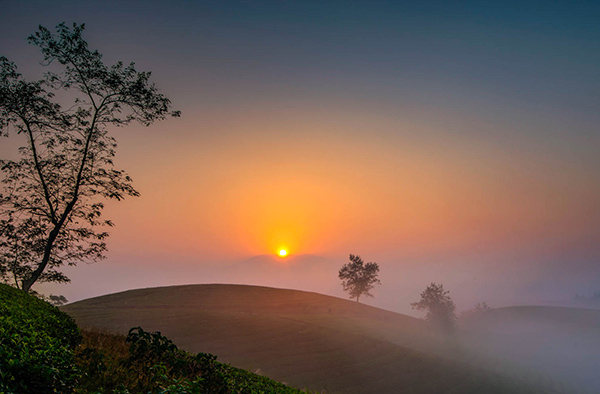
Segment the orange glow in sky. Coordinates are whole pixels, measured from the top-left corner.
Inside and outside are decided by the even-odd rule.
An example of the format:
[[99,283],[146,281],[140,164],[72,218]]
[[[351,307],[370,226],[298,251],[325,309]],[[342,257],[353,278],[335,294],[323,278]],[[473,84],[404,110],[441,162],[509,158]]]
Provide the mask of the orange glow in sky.
[[[554,296],[535,292],[535,284],[549,287],[579,273],[593,295],[600,287],[600,254],[600,142],[596,71],[600,65],[593,36],[600,35],[600,26],[579,7],[564,6],[574,13],[582,12],[582,23],[568,27],[563,15],[550,6],[545,14],[532,5],[527,14],[515,8],[515,24],[488,23],[486,6],[480,11],[454,9],[447,18],[438,18],[438,12],[424,12],[418,1],[399,6],[348,6],[343,2],[283,2],[275,8],[244,1],[234,7],[225,2],[187,2],[177,8],[165,2],[149,2],[142,16],[132,7],[104,7],[98,2],[79,2],[69,15],[86,22],[86,39],[106,57],[107,63],[135,61],[139,70],[152,71],[152,80],[183,115],[145,127],[136,124],[108,130],[119,141],[114,168],[128,172],[142,197],[108,201],[102,218],[110,221],[107,261],[92,265],[78,264],[73,275],[82,275],[80,292],[58,289],[46,293],[63,294],[70,300],[109,292],[108,284],[116,283],[109,291],[180,283],[245,283],[341,292],[337,271],[351,253],[381,264],[382,292],[396,289],[411,300],[423,290],[403,287],[441,281],[454,292],[468,283],[487,289],[517,288],[511,278],[523,278],[523,292],[544,300]],[[66,16],[49,2],[35,1],[36,8],[25,2],[3,2],[1,54],[33,73],[41,55],[25,41],[39,23],[50,28]],[[15,158],[18,146],[27,145],[24,135],[13,132],[0,142],[0,158]],[[509,278],[486,287],[479,279],[496,277],[495,267]],[[562,294],[572,295],[589,289],[566,283]],[[425,269],[421,282],[411,275],[411,266]],[[530,28],[541,24],[553,27],[550,35]],[[446,272],[464,275],[455,288]],[[472,294],[493,305],[493,299],[471,288]],[[332,259],[325,275],[325,263],[313,257]],[[107,280],[98,281],[95,276],[105,272]],[[548,280],[553,266],[557,277]],[[401,298],[389,295],[390,304]]]
[[[587,213],[600,194],[600,185],[589,182],[589,170],[585,167],[566,167],[531,145],[524,155],[511,146],[498,145],[491,141],[471,141],[441,136],[429,138],[436,131],[421,124],[407,124],[403,119],[389,120],[384,124],[375,116],[356,110],[341,115],[334,113],[326,120],[309,111],[284,122],[274,115],[263,120],[244,113],[233,124],[216,114],[211,139],[197,141],[191,136],[180,142],[170,142],[160,133],[147,149],[163,150],[161,154],[144,153],[145,163],[134,150],[139,135],[131,131],[121,137],[122,164],[134,177],[142,196],[112,205],[106,217],[114,217],[117,224],[111,235],[111,251],[142,245],[145,249],[202,259],[236,259],[293,249],[296,254],[311,254],[382,253],[446,253],[485,248],[492,250],[517,248],[541,239],[559,239],[567,243],[590,231],[597,215]],[[370,129],[412,130],[409,135],[371,134]],[[310,119],[312,114],[315,124],[294,122],[295,118]],[[257,107],[256,112],[271,111]],[[278,135],[278,129],[289,133]]]

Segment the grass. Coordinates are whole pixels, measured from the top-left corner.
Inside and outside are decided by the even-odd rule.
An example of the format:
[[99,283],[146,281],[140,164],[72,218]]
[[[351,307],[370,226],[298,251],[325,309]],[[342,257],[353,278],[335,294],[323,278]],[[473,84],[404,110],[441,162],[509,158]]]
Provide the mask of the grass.
[[64,309],[83,327],[94,327],[122,334],[131,327],[139,325],[148,330],[162,332],[187,351],[216,353],[220,360],[245,370],[259,371],[264,375],[295,387],[330,393],[375,393],[402,392],[419,394],[432,393],[563,393],[557,385],[542,384],[516,376],[507,376],[465,363],[459,343],[435,335],[421,320],[342,299],[307,292],[252,286],[226,285],[190,285],[136,290],[90,299],[68,305]]
[[295,389],[262,376],[217,362],[215,356],[208,354],[193,355],[179,350],[170,340],[158,333],[149,333],[139,329],[132,329],[128,337],[94,330],[82,330],[83,341],[75,353],[75,362],[82,375],[74,393],[105,393],[134,394],[138,393],[183,394],[191,393],[222,394],[300,394],[308,392]]
[[71,317],[48,303],[14,288],[0,284],[0,393],[15,394],[25,393],[132,394],[299,394],[307,392],[292,388],[268,378],[218,362],[215,356],[205,353],[191,354],[181,350],[170,340],[159,333],[147,332],[138,327],[130,330],[127,336],[90,330],[81,332]]

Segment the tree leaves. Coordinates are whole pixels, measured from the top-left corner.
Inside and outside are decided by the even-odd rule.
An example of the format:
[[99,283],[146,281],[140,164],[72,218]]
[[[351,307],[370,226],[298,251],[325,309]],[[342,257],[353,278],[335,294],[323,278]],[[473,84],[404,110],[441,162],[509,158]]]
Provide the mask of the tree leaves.
[[356,298],[358,302],[361,295],[373,297],[369,292],[376,284],[380,284],[380,280],[378,278],[379,267],[377,263],[371,262],[364,264],[363,260],[359,256],[350,254],[349,256],[350,262],[342,267],[339,272],[339,277],[342,281],[342,284],[344,291],[348,292],[351,298]]
[[[128,174],[121,170],[114,169],[113,159],[116,153],[116,140],[107,133],[110,126],[125,126],[134,120],[146,126],[169,115],[180,116],[178,111],[170,112],[171,103],[150,80],[150,72],[136,71],[134,63],[128,65],[118,62],[111,66],[104,65],[100,52],[90,50],[82,36],[84,24],[68,27],[63,23],[57,26],[55,34],[41,25],[39,31],[29,37],[29,42],[39,47],[44,57],[43,65],[57,63],[63,67],[61,72],[48,72],[41,81],[26,82],[17,71],[16,65],[4,57],[0,57],[0,134],[7,135],[10,127],[27,137],[27,144],[19,148],[21,160],[1,160],[0,165],[5,177],[1,180],[2,192],[0,196],[0,275],[6,281],[10,275],[22,289],[27,290],[37,281],[64,281],[69,280],[54,269],[65,264],[73,265],[81,261],[97,261],[104,258],[106,233],[98,228],[114,225],[110,221],[102,219],[103,204],[98,202],[99,198],[121,200],[128,196],[139,196]],[[66,95],[72,100],[72,105],[64,109],[55,98],[56,91],[61,91],[61,103]]]
[[428,311],[425,319],[446,331],[452,331],[456,317],[455,313],[456,307],[453,301],[449,295],[449,291],[445,291],[442,284],[431,283],[421,294],[421,298],[418,302],[410,303],[413,309]]

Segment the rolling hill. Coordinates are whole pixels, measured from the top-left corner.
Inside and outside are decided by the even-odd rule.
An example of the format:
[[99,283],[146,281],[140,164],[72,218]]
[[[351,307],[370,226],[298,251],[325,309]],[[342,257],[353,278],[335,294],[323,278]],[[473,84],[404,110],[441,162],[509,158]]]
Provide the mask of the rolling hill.
[[519,306],[515,307],[498,308],[464,322],[462,335],[469,340],[462,341],[470,348],[471,353],[521,370],[528,369],[553,376],[582,392],[600,393],[600,377],[597,368],[600,363],[600,311],[596,309],[544,306]]
[[542,388],[537,381],[530,381],[517,375],[507,376],[467,364],[460,343],[437,337],[421,320],[342,299],[309,292],[242,285],[189,285],[135,290],[88,299],[65,306],[63,310],[73,316],[80,326],[124,333],[131,327],[140,326],[147,330],[160,331],[183,349],[193,352],[209,352],[217,355],[220,360],[240,368],[249,369],[296,387],[335,393],[552,393],[565,392],[559,384],[546,381]]

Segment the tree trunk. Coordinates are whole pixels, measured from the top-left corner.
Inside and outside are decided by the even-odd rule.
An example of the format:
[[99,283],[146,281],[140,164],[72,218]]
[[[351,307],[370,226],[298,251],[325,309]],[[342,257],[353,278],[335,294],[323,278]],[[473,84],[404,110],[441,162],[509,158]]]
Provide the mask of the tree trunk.
[[47,242],[45,247],[44,254],[42,260],[35,271],[31,274],[29,278],[22,280],[22,291],[29,292],[32,285],[34,284],[45,269],[50,259],[53,244],[59,232],[59,228],[55,226],[55,228],[50,234]]
[[68,204],[61,218],[49,235],[45,248],[43,257],[41,262],[38,266],[36,270],[32,273],[30,277],[22,282],[22,290],[29,292],[30,288],[37,280],[45,269],[50,259],[53,245],[61,229],[76,203],[78,199],[78,195],[76,195]]

